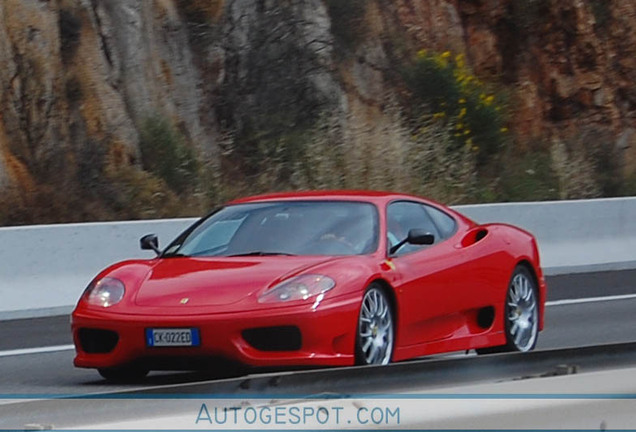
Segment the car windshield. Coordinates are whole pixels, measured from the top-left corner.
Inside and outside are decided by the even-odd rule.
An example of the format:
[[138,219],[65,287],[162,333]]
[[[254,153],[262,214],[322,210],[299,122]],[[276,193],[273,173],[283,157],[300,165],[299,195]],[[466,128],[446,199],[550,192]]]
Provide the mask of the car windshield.
[[167,248],[162,256],[215,256],[282,255],[358,255],[371,253],[376,250],[379,236],[378,213],[374,205],[360,202],[314,201],[252,203],[227,206],[188,230],[178,238]]

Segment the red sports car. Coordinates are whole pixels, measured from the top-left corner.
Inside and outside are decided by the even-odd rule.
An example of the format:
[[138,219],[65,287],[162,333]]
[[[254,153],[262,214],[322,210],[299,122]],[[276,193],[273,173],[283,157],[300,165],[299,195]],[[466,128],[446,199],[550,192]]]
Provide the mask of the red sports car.
[[144,376],[150,369],[191,369],[213,364],[220,359],[250,366],[277,366],[383,364],[436,353],[473,349],[483,352],[499,350],[527,351],[534,348],[543,320],[546,286],[540,266],[537,243],[531,234],[516,227],[500,224],[479,225],[453,210],[427,200],[407,195],[379,192],[335,191],[268,195],[236,200],[196,222],[160,252],[156,235],[142,237],[141,246],[159,254],[155,259],[123,261],[104,270],[89,284],[72,315],[72,330],[77,353],[74,362],[77,367],[96,368],[107,379],[130,379]]

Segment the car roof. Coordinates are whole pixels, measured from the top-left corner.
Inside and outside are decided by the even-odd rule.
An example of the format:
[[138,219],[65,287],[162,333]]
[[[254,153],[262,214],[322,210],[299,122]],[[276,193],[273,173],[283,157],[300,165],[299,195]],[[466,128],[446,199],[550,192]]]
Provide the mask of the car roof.
[[361,190],[316,190],[312,191],[302,191],[286,192],[265,194],[241,198],[232,201],[228,204],[275,201],[314,200],[358,201],[380,204],[396,200],[414,200],[439,205],[433,201],[423,198],[411,195],[398,193],[387,191]]

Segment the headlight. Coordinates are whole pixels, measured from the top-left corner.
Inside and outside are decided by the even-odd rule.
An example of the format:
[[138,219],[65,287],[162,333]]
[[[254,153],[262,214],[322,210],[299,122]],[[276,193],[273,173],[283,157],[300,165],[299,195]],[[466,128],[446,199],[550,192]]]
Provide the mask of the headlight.
[[89,304],[102,307],[109,307],[118,303],[122,300],[125,292],[124,284],[118,279],[106,277],[99,280],[89,286],[84,295],[84,298]]
[[259,303],[278,302],[284,302],[298,300],[305,300],[313,296],[322,294],[332,289],[335,285],[335,281],[327,276],[321,275],[301,275],[282,282],[263,293],[259,298]]

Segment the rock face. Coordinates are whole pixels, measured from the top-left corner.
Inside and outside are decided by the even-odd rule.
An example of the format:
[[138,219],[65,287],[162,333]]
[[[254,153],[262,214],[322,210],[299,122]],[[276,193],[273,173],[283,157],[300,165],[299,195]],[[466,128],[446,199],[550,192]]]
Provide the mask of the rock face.
[[344,3],[333,0],[153,0],[136,2],[91,0],[3,0],[0,9],[0,187],[30,190],[42,184],[71,185],[102,174],[92,166],[141,166],[140,138],[145,120],[159,116],[171,123],[189,147],[213,160],[224,151],[223,141],[228,134],[239,138],[231,147],[236,154],[246,156],[258,151],[260,140],[311,124],[326,113],[337,119],[353,155],[364,152],[367,140],[390,141],[395,139],[396,108],[405,90],[396,77],[399,64],[421,49],[462,53],[479,78],[509,93],[510,126],[519,150],[564,146],[566,154],[582,153],[594,165],[600,152],[620,161],[625,177],[636,172],[636,2],[617,0],[354,0]]
[[564,133],[571,134],[590,124],[608,127],[617,133],[633,121],[636,93],[630,82],[636,77],[636,60],[633,43],[636,38],[636,6],[633,2],[568,0],[556,2],[545,1],[525,2],[499,2],[498,7],[492,8],[492,2],[460,2],[470,50],[473,54],[475,70],[479,73],[503,76],[506,83],[520,85],[517,97],[520,107],[516,112],[519,135],[534,137]]
[[260,119],[278,113],[283,114],[289,127],[324,110],[338,108],[342,91],[334,73],[333,46],[329,17],[325,5],[319,0],[267,1],[237,0],[229,3],[225,15],[223,49],[225,58],[223,88],[224,120],[241,128],[248,127],[248,123],[256,123],[251,127],[268,127]]
[[60,174],[47,173],[51,164],[60,163],[65,166],[71,162],[52,161],[60,157],[72,159],[82,154],[82,147],[91,142],[130,161],[138,159],[138,126],[144,118],[158,112],[174,120],[191,141],[202,148],[209,136],[201,122],[202,97],[198,84],[201,78],[193,64],[187,29],[172,2],[112,2],[90,1],[47,2],[36,0],[11,0],[0,3],[0,60],[4,66],[0,74],[3,91],[0,101],[2,114],[0,142],[4,160],[4,176],[15,179],[22,172],[42,179]]
[[[215,105],[221,125],[234,131],[237,137],[236,152],[245,160],[258,149],[259,139],[277,136],[311,124],[323,111],[346,113],[345,99],[336,72],[333,51],[333,38],[330,32],[330,20],[324,3],[320,0],[261,1],[247,0],[235,0],[227,3],[222,26],[223,78],[220,83],[219,99]],[[242,168],[249,174],[259,169],[255,164],[248,164]]]

